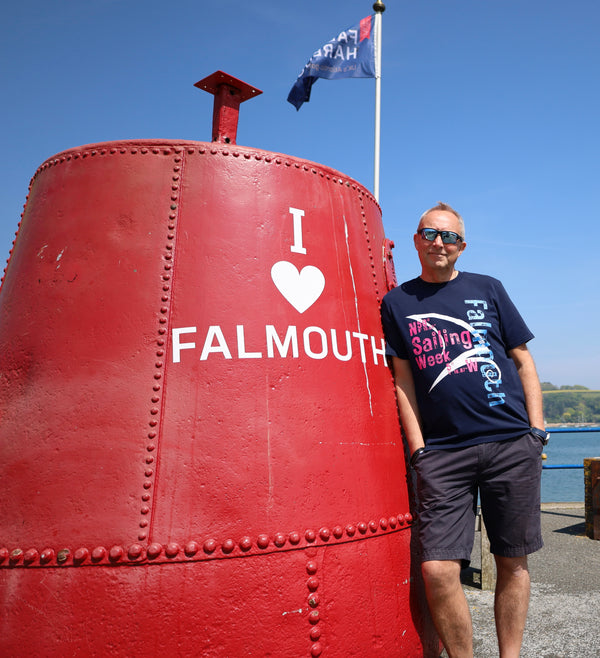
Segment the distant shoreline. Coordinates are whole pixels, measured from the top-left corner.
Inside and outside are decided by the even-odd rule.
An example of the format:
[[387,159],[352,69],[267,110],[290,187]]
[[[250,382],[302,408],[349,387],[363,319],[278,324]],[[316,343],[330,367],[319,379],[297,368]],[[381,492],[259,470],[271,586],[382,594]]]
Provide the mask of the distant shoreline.
[[560,429],[561,428],[593,428],[598,427],[598,423],[545,423],[546,428]]

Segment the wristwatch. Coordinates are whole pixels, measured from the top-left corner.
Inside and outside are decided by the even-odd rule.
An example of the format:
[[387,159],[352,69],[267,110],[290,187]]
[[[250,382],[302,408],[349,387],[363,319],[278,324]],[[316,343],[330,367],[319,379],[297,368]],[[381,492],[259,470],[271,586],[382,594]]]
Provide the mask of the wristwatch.
[[410,459],[410,464],[411,468],[414,468],[416,462],[420,455],[424,452],[425,452],[425,447],[420,447],[415,450]]
[[550,433],[536,427],[531,427],[530,431],[533,435],[540,439],[544,446],[548,443],[550,437]]

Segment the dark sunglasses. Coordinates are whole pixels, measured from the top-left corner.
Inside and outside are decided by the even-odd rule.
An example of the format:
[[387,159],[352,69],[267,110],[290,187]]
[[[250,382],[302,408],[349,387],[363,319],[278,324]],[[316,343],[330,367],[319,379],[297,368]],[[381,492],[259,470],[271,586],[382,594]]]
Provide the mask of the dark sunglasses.
[[458,242],[462,241],[462,237],[455,232],[450,231],[446,230],[438,230],[431,228],[424,228],[419,231],[422,238],[428,241],[434,242],[438,235],[442,238],[441,239],[444,244],[455,244]]

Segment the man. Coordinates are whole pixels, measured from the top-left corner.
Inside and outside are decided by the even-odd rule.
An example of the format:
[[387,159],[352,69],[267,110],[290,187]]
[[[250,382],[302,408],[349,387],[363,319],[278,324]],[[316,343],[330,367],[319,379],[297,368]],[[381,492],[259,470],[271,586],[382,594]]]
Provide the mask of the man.
[[390,291],[383,299],[381,312],[388,353],[392,359],[400,417],[417,483],[417,525],[426,595],[433,621],[450,658],[472,656],[472,629],[469,608],[460,583],[460,569],[469,563],[473,542],[478,491],[482,510],[496,564],[495,620],[501,658],[518,658],[526,619],[530,584],[526,555],[542,548],[540,508],[541,453],[548,436],[543,428],[542,394],[535,366],[526,344],[533,337],[498,279],[458,271],[455,263],[466,247],[464,223],[460,215],[447,204],[440,203],[422,215],[413,240],[423,269],[420,276]]

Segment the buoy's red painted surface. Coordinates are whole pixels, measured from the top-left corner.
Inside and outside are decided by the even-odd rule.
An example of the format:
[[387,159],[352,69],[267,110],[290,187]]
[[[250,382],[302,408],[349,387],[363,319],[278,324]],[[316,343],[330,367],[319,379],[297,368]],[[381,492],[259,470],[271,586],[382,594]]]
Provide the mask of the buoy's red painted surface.
[[48,160],[36,172],[0,293],[0,601],[0,654],[8,655],[336,656],[433,656],[438,643],[422,614],[410,551],[412,521],[406,484],[406,471],[390,373],[386,365],[378,306],[394,275],[378,206],[367,190],[339,172],[297,158],[235,145],[166,141],[132,141],[97,144],[66,151]]

